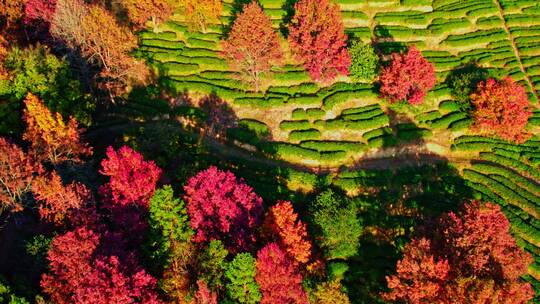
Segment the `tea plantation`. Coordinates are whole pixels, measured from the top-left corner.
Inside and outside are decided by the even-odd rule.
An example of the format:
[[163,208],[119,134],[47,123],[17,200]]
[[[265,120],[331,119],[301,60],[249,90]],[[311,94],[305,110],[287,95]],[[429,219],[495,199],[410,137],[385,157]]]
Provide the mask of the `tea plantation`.
[[[339,0],[347,35],[367,42],[372,41],[383,56],[415,44],[435,67],[438,85],[428,93],[425,103],[416,107],[404,103],[390,104],[380,98],[373,84],[353,82],[349,77],[341,76],[332,83],[324,86],[312,81],[307,72],[287,53],[287,64],[280,68],[275,68],[273,77],[266,80],[263,92],[255,93],[239,80],[220,54],[220,42],[240,3],[225,2],[221,24],[212,24],[206,32],[189,32],[180,14],[156,29],[140,32],[140,46],[135,53],[148,61],[160,77],[160,82],[174,94],[188,92],[194,96],[214,94],[226,101],[237,117],[237,126],[226,131],[229,141],[255,152],[256,157],[268,158],[307,169],[288,173],[288,186],[314,187],[321,177],[308,171],[331,173],[324,182],[338,186],[352,193],[365,186],[366,176],[354,170],[354,166],[366,160],[419,154],[446,159],[456,167],[475,197],[501,204],[512,225],[512,232],[518,241],[535,259],[526,278],[540,292],[540,110],[535,110],[529,121],[528,131],[534,135],[527,142],[519,145],[500,140],[475,135],[469,128],[472,120],[453,98],[445,79],[457,69],[470,63],[476,63],[493,75],[510,76],[526,88],[532,105],[537,109],[540,91],[540,1],[531,0]],[[290,17],[290,0],[259,0],[276,29],[284,29],[284,18]],[[282,36],[282,45],[288,43]]]

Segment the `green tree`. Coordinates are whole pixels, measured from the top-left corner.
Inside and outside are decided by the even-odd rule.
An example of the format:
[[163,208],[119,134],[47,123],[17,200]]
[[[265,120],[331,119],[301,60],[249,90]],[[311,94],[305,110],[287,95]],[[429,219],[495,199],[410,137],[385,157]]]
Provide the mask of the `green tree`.
[[463,111],[467,111],[471,110],[471,95],[476,89],[480,82],[487,79],[490,75],[488,70],[477,66],[473,64],[469,64],[452,72],[446,79],[446,83],[450,89],[452,95]]
[[349,72],[351,77],[354,81],[365,82],[372,82],[378,74],[378,68],[379,58],[375,51],[372,45],[366,44],[359,40],[355,40],[352,44],[349,49],[349,53],[351,57],[351,64],[349,68]]
[[347,198],[336,193],[331,190],[327,190],[319,195],[311,205],[310,207],[312,215],[311,221],[314,229],[318,245],[322,248],[327,259],[345,259],[355,255],[357,253],[359,245],[359,238],[362,232],[361,222],[357,216],[358,209],[354,202]]
[[84,93],[81,84],[74,76],[67,61],[56,57],[44,46],[39,45],[23,49],[14,46],[7,54],[3,64],[8,76],[4,79],[0,79],[0,99],[5,100],[0,105],[0,133],[11,133],[15,130],[20,130],[20,113],[22,101],[29,92],[40,97],[51,111],[60,113],[66,119],[72,115],[82,126],[89,126],[91,122],[91,114],[95,107],[89,95]]
[[227,263],[226,259],[228,252],[220,240],[214,240],[209,243],[208,247],[204,249],[199,258],[199,274],[198,278],[205,281],[209,288],[214,291],[220,291],[224,286],[224,282],[223,278]]
[[174,193],[171,186],[167,185],[162,188],[156,190],[149,203],[149,220],[148,239],[150,244],[151,252],[150,257],[161,266],[167,266],[171,261],[174,251],[172,250],[173,242],[177,242],[186,243],[190,241],[193,231],[190,226],[189,221],[184,202],[179,199],[174,197]]
[[255,280],[256,270],[256,259],[249,253],[242,253],[235,256],[235,258],[229,263],[225,272],[227,296],[233,303],[250,304],[258,303],[261,299],[261,295],[258,284]]

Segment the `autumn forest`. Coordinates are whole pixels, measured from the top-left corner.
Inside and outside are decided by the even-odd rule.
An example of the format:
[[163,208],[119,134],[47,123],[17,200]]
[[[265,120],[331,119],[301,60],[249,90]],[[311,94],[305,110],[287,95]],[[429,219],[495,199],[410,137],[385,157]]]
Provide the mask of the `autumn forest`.
[[126,304],[130,303],[229,304],[517,304],[540,303],[540,2],[532,0],[0,0],[0,304]]

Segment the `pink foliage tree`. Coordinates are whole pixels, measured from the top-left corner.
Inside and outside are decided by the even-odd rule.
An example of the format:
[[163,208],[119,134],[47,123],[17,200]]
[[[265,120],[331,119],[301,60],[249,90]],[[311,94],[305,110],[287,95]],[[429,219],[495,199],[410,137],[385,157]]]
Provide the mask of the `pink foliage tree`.
[[222,240],[229,250],[236,252],[249,249],[255,241],[255,233],[254,229],[260,225],[262,219],[263,209],[262,199],[254,193],[252,188],[242,181],[237,179],[232,172],[218,170],[215,166],[200,172],[189,180],[184,187],[186,194],[187,208],[191,224],[196,231],[195,242],[204,242],[215,239]]
[[381,87],[381,92],[382,96],[387,98],[392,102],[403,100],[407,100],[409,103],[414,105],[422,103],[427,92],[435,85],[436,81],[434,66],[422,56],[421,53],[415,46],[411,46],[406,54],[401,54],[393,53],[391,64],[383,69],[380,77]]
[[96,304],[123,303],[160,303],[155,290],[157,281],[129,258],[112,255],[103,255],[100,250],[102,238],[100,234],[86,228],[79,228],[74,231],[55,237],[52,242],[48,255],[50,266],[50,271],[42,276],[41,285],[44,292],[48,294],[54,302],[59,304],[78,303]]
[[339,74],[348,74],[348,68],[351,62],[351,59],[347,49],[347,36],[344,32],[344,28],[339,5],[328,0],[300,0],[295,5],[295,14],[289,26],[289,41],[293,52],[300,61],[304,63],[304,66],[310,75],[314,80],[326,82],[331,80]]
[[153,194],[158,180],[161,174],[161,169],[152,161],[146,161],[141,154],[124,145],[116,152],[111,146],[106,150],[107,158],[101,162],[102,167],[101,174],[111,177],[109,181],[102,190],[103,193],[110,193],[113,203],[121,205],[133,204],[142,206],[146,208],[149,200]]
[[255,278],[260,287],[262,295],[261,304],[286,304],[290,303],[303,304],[308,304],[307,296],[302,287],[302,277],[297,267],[295,262],[286,255],[285,251],[280,248],[276,243],[270,243],[260,250],[257,255],[256,267],[257,271]]

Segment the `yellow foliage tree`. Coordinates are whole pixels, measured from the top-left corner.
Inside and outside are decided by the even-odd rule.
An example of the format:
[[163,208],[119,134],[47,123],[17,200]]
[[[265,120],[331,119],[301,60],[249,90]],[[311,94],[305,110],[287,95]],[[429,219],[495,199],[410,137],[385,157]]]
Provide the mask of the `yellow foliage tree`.
[[183,0],[183,5],[186,22],[190,31],[201,31],[205,32],[209,23],[218,23],[222,12],[222,0]]
[[76,161],[80,161],[82,156],[88,156],[92,154],[92,149],[87,144],[82,142],[80,136],[80,132],[77,121],[72,116],[67,123],[63,120],[62,116],[58,113],[53,114],[43,103],[40,99],[29,92],[25,100],[24,119],[27,125],[23,138],[31,143],[32,151],[37,160],[43,161],[47,160],[54,164],[67,160]]

